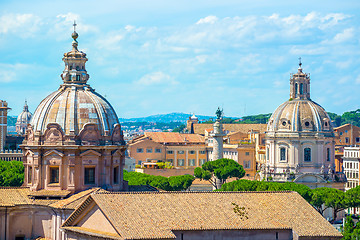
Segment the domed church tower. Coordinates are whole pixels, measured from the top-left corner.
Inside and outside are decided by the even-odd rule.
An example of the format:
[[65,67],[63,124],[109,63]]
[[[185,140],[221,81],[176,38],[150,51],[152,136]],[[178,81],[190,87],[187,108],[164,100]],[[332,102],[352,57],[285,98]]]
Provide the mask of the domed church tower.
[[28,108],[27,101],[25,101],[25,103],[24,108],[22,113],[18,116],[16,124],[16,132],[21,135],[24,135],[26,132],[27,127],[30,122],[32,115],[29,111]]
[[68,190],[72,192],[76,192],[93,187],[100,187],[110,190],[122,190],[127,187],[123,180],[124,153],[126,148],[118,118],[110,103],[87,84],[89,78],[85,66],[87,59],[85,53],[78,50],[78,35],[74,28],[72,46],[72,50],[64,54],[65,69],[61,75],[63,81],[58,90],[46,97],[38,106],[27,129],[26,136],[22,146],[24,154],[25,178],[24,185],[30,187],[31,190]]
[[300,61],[297,73],[291,75],[290,80],[290,99],[279,106],[271,116],[268,123],[266,135],[266,165],[262,167],[262,177],[277,181],[287,181],[321,183],[325,183],[331,181],[342,181],[343,174],[336,175],[334,171],[335,167],[334,156],[334,134],[330,119],[326,111],[321,106],[310,99],[310,74],[304,73]]

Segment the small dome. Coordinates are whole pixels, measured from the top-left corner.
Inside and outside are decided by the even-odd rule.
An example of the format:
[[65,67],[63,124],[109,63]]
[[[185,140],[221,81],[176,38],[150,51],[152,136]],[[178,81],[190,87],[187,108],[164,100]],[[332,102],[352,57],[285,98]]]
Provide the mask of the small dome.
[[189,118],[192,120],[198,120],[198,117],[194,116],[196,115],[194,114]]
[[306,132],[328,132],[332,134],[333,130],[331,125],[331,121],[328,115],[324,109],[318,104],[310,100],[306,99],[296,99],[287,101],[279,106],[274,112],[270,118],[268,123],[267,130],[269,133],[274,131],[279,132],[297,132],[301,131]]
[[71,87],[67,86],[62,86],[59,90],[54,92],[45,98],[38,106],[33,116],[31,123],[35,131],[40,131],[44,133],[49,123],[58,123],[66,135],[73,131],[77,136],[86,123],[93,123],[97,124],[101,135],[109,136],[112,132],[114,125],[118,123],[118,119],[114,110],[108,101],[88,86],[75,86]]
[[27,103],[25,103],[23,112],[21,112],[17,119],[17,123],[20,124],[20,123],[24,123],[28,124],[29,123],[32,116],[33,115],[29,112]]

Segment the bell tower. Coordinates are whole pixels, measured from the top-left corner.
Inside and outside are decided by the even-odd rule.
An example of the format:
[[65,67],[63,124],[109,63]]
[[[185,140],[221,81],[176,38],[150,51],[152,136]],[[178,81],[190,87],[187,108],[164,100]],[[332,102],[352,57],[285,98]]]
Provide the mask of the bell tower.
[[293,99],[305,99],[310,100],[310,74],[304,73],[303,72],[302,67],[301,58],[299,58],[299,65],[298,72],[294,74],[291,74],[290,81],[290,98]]

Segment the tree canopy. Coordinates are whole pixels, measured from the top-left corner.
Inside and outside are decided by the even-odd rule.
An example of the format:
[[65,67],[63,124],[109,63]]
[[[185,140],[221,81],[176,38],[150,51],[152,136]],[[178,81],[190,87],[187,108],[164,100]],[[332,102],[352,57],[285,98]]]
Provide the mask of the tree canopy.
[[220,183],[221,185],[226,182],[227,179],[232,177],[241,178],[245,175],[245,171],[242,166],[232,159],[222,158],[214,161],[209,161],[205,163],[200,167],[195,168],[194,173],[195,177],[200,179],[209,181],[215,188],[216,189],[218,189],[216,182],[214,177],[216,177]]
[[20,161],[0,161],[0,186],[20,186],[23,184],[24,176],[24,167],[22,162]]
[[163,190],[170,191],[180,191],[188,189],[191,185],[193,181],[195,178],[194,177],[190,175],[186,175],[174,176],[167,178],[168,177],[150,175],[136,172],[128,172],[124,169],[124,180],[128,181],[129,185],[149,185]]
[[301,184],[297,184],[292,182],[280,183],[276,182],[256,181],[242,179],[239,180],[223,184],[220,190],[218,191],[295,191],[299,193],[305,200],[310,201],[311,199],[311,189],[307,186]]

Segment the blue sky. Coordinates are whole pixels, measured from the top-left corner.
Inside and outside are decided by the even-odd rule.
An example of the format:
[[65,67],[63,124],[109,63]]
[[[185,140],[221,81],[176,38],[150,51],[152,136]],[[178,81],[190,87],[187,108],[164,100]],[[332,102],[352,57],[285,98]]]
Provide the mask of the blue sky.
[[89,84],[110,101],[119,117],[138,117],[161,113],[180,112],[213,115],[218,106],[223,107],[226,116],[240,116],[273,112],[277,106],[289,98],[289,74],[297,71],[298,57],[302,57],[304,71],[311,74],[311,98],[330,112],[340,113],[360,108],[360,1],[224,1],[193,0],[171,1],[141,1],[137,0],[127,1],[110,0],[94,1],[83,0],[73,1],[2,1],[0,7],[0,98],[7,101],[12,109],[9,115],[17,115],[21,112],[25,98],[28,100],[29,108],[33,112],[42,99],[57,89],[62,82],[60,76],[64,67],[62,60],[63,53],[71,50],[72,21],[77,20],[79,49],[85,51],[88,57],[87,70],[90,75]]

